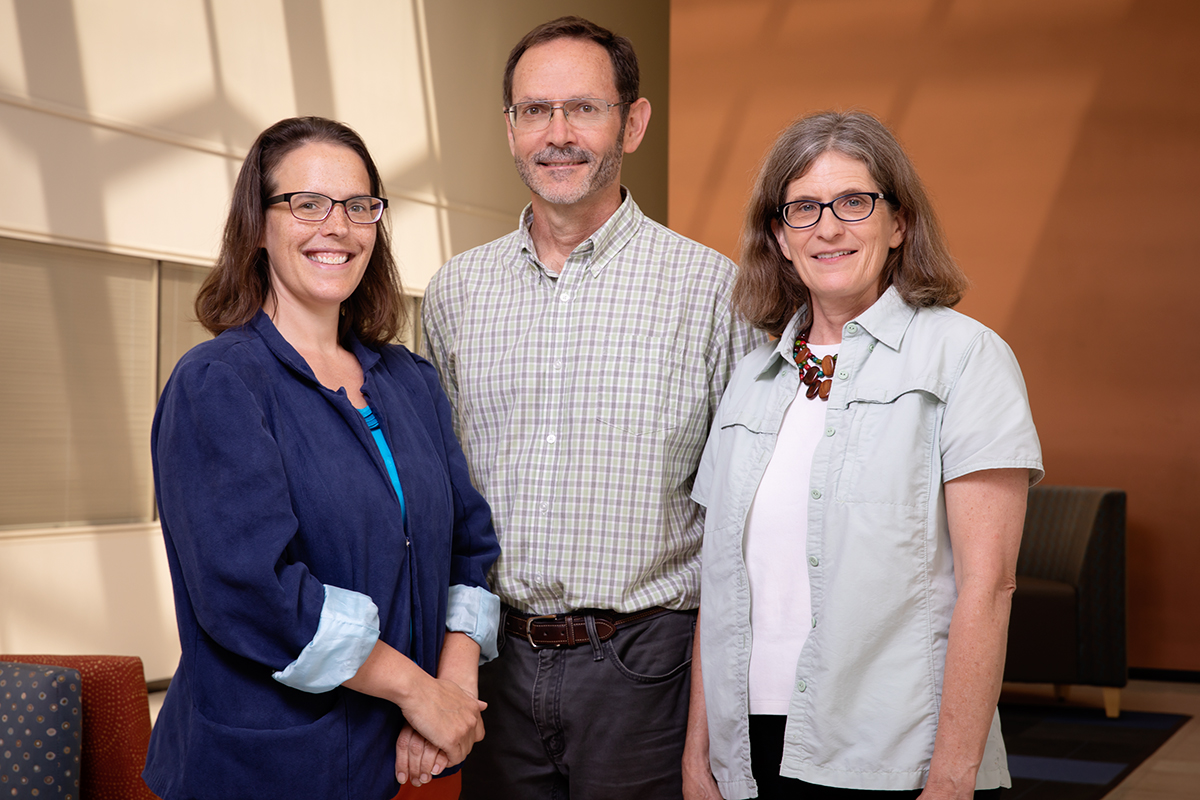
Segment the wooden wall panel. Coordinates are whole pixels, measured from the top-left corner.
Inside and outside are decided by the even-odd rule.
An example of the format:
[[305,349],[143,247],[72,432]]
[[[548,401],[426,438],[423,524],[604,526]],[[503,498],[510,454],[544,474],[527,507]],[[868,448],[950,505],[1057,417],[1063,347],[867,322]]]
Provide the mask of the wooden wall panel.
[[1200,5],[1188,0],[1124,0],[996,3],[976,0],[673,0],[669,219],[674,228],[735,257],[740,217],[759,160],[783,126],[800,114],[827,108],[864,108],[884,118],[904,142],[934,197],[954,250],[974,285],[960,309],[993,327],[1012,345],[1022,363],[1044,449],[1048,483],[1115,486],[1129,492],[1129,649],[1131,666],[1200,671],[1200,581],[1195,577],[1200,558],[1200,340],[1192,329],[1195,300],[1200,290],[1200,60]]

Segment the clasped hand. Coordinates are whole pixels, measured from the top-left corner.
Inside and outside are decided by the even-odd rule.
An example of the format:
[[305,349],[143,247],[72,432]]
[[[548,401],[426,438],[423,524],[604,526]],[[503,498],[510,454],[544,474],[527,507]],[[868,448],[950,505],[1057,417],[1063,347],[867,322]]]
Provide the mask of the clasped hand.
[[402,784],[410,780],[415,787],[426,783],[447,767],[462,762],[475,744],[484,737],[484,728],[481,713],[488,705],[469,694],[450,680],[431,678],[410,704],[400,707],[408,723],[403,729],[396,742],[396,779]]

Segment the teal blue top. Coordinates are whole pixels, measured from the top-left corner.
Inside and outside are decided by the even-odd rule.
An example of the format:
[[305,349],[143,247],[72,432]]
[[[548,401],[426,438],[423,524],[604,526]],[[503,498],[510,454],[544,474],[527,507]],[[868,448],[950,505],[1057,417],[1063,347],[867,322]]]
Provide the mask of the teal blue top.
[[407,529],[407,515],[404,494],[400,482],[393,455],[376,418],[369,405],[358,410],[365,420],[380,452],[392,484],[400,504],[402,525]]

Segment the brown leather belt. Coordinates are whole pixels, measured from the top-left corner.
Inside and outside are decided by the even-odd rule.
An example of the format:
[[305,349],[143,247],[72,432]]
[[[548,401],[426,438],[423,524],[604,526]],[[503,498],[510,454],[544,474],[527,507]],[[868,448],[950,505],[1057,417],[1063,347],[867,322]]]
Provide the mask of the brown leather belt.
[[504,626],[507,633],[513,636],[526,639],[534,649],[548,648],[571,647],[589,642],[586,617],[594,617],[596,633],[601,642],[609,640],[621,627],[668,613],[669,609],[655,606],[645,610],[628,614],[600,611],[571,614],[537,615],[526,615],[511,609],[507,609]]

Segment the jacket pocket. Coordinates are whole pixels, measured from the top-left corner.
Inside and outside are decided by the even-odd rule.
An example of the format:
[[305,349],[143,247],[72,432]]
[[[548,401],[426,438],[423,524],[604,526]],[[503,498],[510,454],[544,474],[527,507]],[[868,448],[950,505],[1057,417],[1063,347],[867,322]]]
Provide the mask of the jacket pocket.
[[210,798],[290,796],[332,798],[346,796],[348,765],[347,723],[344,703],[339,700],[329,712],[310,723],[281,729],[254,729],[228,726],[208,719],[198,709],[194,709],[180,783],[194,798]]

